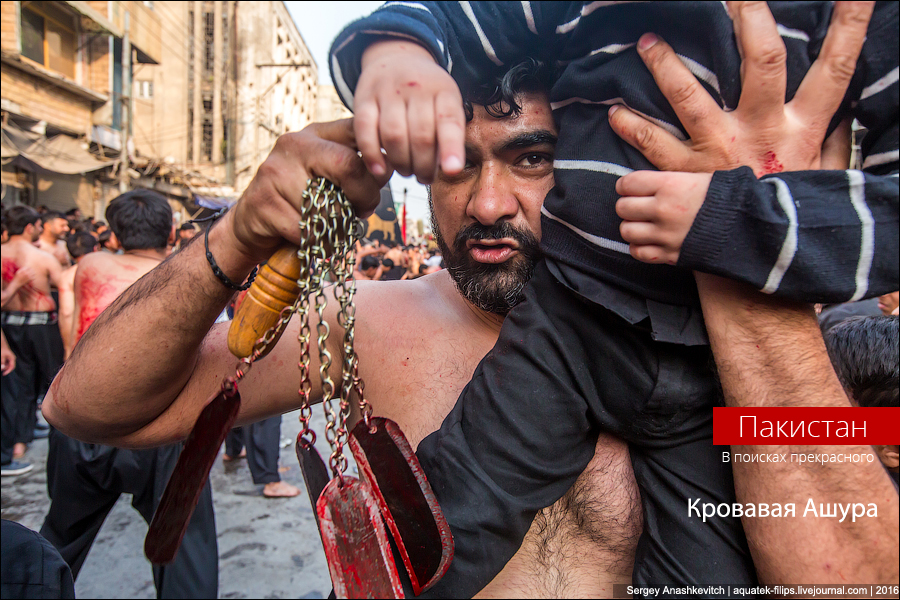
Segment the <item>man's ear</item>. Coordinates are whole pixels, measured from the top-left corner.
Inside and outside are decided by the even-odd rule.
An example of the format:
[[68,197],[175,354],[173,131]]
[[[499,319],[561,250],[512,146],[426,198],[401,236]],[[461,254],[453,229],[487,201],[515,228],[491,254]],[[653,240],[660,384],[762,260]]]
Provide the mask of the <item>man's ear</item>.
[[174,223],[173,223],[167,243],[168,246],[173,246],[175,243],[177,235],[176,230]]

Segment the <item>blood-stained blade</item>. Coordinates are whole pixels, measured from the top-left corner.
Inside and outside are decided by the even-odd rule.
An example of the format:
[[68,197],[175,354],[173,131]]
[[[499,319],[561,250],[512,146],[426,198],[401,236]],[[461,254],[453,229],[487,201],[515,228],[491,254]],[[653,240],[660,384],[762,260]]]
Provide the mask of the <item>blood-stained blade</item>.
[[352,477],[345,476],[330,480],[317,501],[317,511],[323,545],[335,592],[337,598],[403,598],[404,595],[381,517],[367,485]]
[[409,443],[396,423],[386,418],[372,417],[368,428],[361,420],[352,431],[349,443],[361,475],[369,484],[399,549],[416,595],[434,585],[448,569],[453,557],[454,547],[451,532],[432,490]]
[[152,520],[145,542],[145,554],[152,563],[167,564],[174,560],[187,527],[223,441],[234,423],[240,408],[240,396],[235,387],[222,389],[202,411],[187,439]]
[[313,443],[302,437],[302,433],[299,433],[296,444],[296,452],[312,507],[318,523],[317,501],[330,479],[324,462],[315,448]]

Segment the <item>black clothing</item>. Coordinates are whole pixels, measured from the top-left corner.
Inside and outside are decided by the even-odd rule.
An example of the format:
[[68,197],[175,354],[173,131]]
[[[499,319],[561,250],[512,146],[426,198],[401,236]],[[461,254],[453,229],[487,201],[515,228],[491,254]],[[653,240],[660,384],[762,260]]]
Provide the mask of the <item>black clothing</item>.
[[842,321],[849,318],[857,316],[880,316],[883,314],[879,308],[877,298],[870,299],[856,302],[845,303],[824,307],[818,318],[820,328],[823,334]]
[[712,407],[721,401],[709,347],[654,342],[648,323],[629,324],[613,313],[577,295],[553,277],[543,262],[538,264],[524,301],[505,320],[499,344],[485,357],[440,430],[423,439],[417,454],[453,531],[456,553],[449,572],[428,594],[434,597],[470,597],[480,590],[517,550],[537,510],[544,508],[548,497],[562,497],[591,460],[599,430],[613,432],[628,442],[645,514],[645,530],[638,547],[634,577],[635,585],[665,582],[687,584],[754,584],[755,573],[739,519],[717,519],[702,523],[688,517],[688,500],[728,504],[735,501],[731,467],[720,459],[725,448],[712,445]]
[[70,568],[62,558],[56,548],[39,534],[17,523],[3,519],[0,534],[3,549],[0,553],[0,597],[7,599],[75,599],[74,582]]
[[[51,429],[47,468],[48,491],[51,499],[50,509],[40,533],[57,548],[72,570],[72,574],[76,578],[95,538],[107,515],[122,493],[133,494],[132,505],[149,525],[181,450],[181,443],[145,450],[128,450],[77,441]],[[207,481],[173,564],[163,566],[153,565],[153,572],[158,598],[216,598],[218,591],[218,553],[211,489]]]
[[[363,49],[376,37],[393,35],[420,41],[457,81],[464,93],[496,78],[528,55],[560,68],[549,95],[559,133],[554,164],[556,184],[543,203],[541,245],[547,260],[526,288],[526,303],[510,312],[495,346],[438,432],[425,439],[417,452],[453,530],[457,553],[448,573],[428,595],[469,597],[489,582],[516,550],[538,510],[560,499],[590,460],[600,427],[629,441],[646,518],[634,572],[634,584],[750,584],[756,579],[738,519],[688,520],[688,501],[703,497],[718,503],[734,500],[730,472],[711,442],[711,408],[715,402],[715,383],[692,269],[748,282],[763,291],[805,301],[843,302],[895,291],[900,281],[898,226],[898,3],[878,2],[847,99],[830,127],[851,114],[870,130],[863,143],[864,170],[782,172],[757,179],[748,167],[714,174],[707,195],[681,250],[678,268],[636,262],[620,235],[614,183],[624,174],[653,165],[612,131],[606,113],[612,104],[626,104],[683,140],[687,135],[633,46],[644,32],[654,31],[669,43],[720,106],[735,109],[741,94],[740,58],[730,19],[722,3],[661,2],[649,3],[548,2],[492,3],[396,2],[349,26],[333,43],[331,69],[338,93],[351,109]],[[831,17],[831,3],[773,3],[771,7],[787,50],[787,100],[793,97],[820,49]]]
[[6,311],[2,313],[3,330],[11,350],[16,356],[16,367],[9,377],[13,377],[17,389],[14,427],[11,432],[4,431],[4,435],[12,435],[14,443],[29,443],[33,441],[36,422],[37,399],[45,393],[63,362],[64,351],[58,325],[57,313]]

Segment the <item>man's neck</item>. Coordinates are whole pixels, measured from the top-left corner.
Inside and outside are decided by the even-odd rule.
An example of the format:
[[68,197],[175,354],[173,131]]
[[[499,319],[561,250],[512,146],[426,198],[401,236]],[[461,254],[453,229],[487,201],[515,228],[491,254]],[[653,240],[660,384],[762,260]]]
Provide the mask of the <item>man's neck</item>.
[[479,308],[466,299],[462,298],[465,304],[469,309],[476,320],[498,334],[506,317],[507,316],[489,312]]
[[25,243],[30,245],[34,245],[34,243],[29,237],[24,234],[18,235],[11,235],[9,238],[8,243],[12,244],[15,243]]
[[58,240],[58,236],[46,231],[40,235],[40,241],[51,246],[55,246]]
[[151,259],[160,261],[166,258],[167,253],[165,248],[160,248],[154,249],[139,249],[127,250],[123,252],[123,256],[132,256]]

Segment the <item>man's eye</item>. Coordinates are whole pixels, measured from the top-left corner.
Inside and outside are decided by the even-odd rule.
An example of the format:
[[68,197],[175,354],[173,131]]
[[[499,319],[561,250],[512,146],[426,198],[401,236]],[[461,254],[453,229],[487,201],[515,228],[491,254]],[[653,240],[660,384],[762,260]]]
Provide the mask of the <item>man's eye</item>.
[[522,166],[529,167],[533,167],[545,165],[549,159],[546,155],[540,154],[529,154],[522,157],[518,163]]

